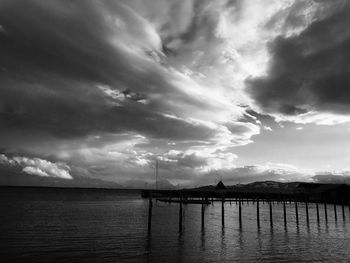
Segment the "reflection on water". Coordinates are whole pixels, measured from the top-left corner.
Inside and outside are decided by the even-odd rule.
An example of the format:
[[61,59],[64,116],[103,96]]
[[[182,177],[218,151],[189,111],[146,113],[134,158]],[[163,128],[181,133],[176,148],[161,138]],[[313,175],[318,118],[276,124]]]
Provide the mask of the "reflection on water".
[[286,226],[284,223],[283,204],[272,204],[273,214],[273,228],[270,227],[269,203],[260,202],[260,229],[257,224],[256,205],[242,203],[242,228],[239,227],[238,206],[237,202],[225,203],[224,227],[222,226],[221,203],[204,207],[205,225],[201,225],[201,206],[192,204],[184,205],[183,232],[178,232],[179,204],[173,204],[154,202],[151,235],[147,234],[148,200],[141,199],[138,192],[112,192],[96,190],[55,190],[13,189],[0,192],[0,262],[22,261],[47,262],[225,262],[350,262],[349,244],[350,238],[350,214],[347,208],[344,219],[341,206],[337,207],[338,216],[336,221],[333,207],[329,206],[327,220],[323,205],[319,207],[319,221],[316,215],[316,205],[309,203],[309,225],[307,221],[305,204],[298,204],[298,224],[296,219],[294,202],[286,205]]

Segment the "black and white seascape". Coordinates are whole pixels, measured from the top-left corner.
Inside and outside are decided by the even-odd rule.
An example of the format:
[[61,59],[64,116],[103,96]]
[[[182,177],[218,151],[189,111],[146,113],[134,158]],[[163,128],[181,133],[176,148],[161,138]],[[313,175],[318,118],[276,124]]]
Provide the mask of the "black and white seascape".
[[350,262],[350,2],[344,0],[50,0],[0,0],[0,262]]

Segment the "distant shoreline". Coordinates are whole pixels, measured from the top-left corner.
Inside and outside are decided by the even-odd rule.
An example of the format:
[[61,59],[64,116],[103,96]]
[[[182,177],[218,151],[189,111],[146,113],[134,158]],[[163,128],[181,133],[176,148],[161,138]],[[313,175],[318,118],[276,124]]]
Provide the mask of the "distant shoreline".
[[7,188],[9,189],[14,188],[36,189],[55,189],[62,190],[60,189],[77,190],[99,190],[116,191],[114,190],[121,191],[141,191],[145,189],[126,188],[110,188],[92,187],[67,187],[43,186],[25,186],[7,185],[0,185],[0,189]]

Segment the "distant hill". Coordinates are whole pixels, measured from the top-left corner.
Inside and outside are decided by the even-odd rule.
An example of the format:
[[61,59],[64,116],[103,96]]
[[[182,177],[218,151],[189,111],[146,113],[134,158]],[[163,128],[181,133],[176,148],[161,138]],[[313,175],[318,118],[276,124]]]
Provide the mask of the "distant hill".
[[243,185],[238,185],[232,186],[232,188],[241,191],[255,193],[253,192],[266,193],[284,193],[284,194],[288,193],[292,193],[296,191],[300,183],[301,182],[290,182],[286,183],[271,181],[264,181],[260,182],[255,182]]
[[[294,182],[287,182],[287,183],[271,181],[259,181],[261,182],[256,182],[245,184],[240,184],[228,186],[226,184],[226,191],[231,191],[245,193],[263,193],[280,194],[284,194],[305,193],[318,191],[321,189],[329,189],[336,188],[340,186],[340,184],[322,184],[316,183]],[[216,185],[210,185],[189,189],[185,189],[191,191],[208,191],[208,192],[216,190]]]

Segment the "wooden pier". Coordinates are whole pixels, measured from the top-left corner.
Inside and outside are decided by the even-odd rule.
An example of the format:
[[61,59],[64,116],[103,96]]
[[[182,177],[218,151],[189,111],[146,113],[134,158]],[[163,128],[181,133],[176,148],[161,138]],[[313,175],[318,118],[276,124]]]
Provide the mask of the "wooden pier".
[[[152,221],[152,217],[153,197],[158,201],[170,203],[175,203],[179,204],[179,232],[183,231],[183,204],[196,204],[201,205],[201,227],[205,228],[205,210],[206,206],[216,203],[221,203],[221,223],[223,228],[225,225],[225,203],[234,204],[238,205],[238,214],[239,228],[243,229],[243,219],[242,212],[244,203],[256,205],[256,217],[257,227],[260,228],[260,205],[267,203],[268,205],[270,228],[274,227],[273,207],[276,203],[283,205],[283,217],[284,227],[287,228],[287,202],[291,206],[294,202],[295,222],[299,226],[299,216],[305,216],[305,221],[308,228],[310,221],[309,211],[310,206],[315,208],[317,220],[317,224],[321,223],[319,207],[323,203],[324,211],[324,221],[328,223],[328,211],[327,204],[333,205],[334,221],[338,220],[337,204],[341,206],[342,219],[346,220],[345,206],[348,206],[348,218],[350,218],[350,191],[346,190],[332,195],[327,194],[321,195],[316,198],[312,195],[308,195],[300,192],[283,194],[279,193],[238,192],[228,191],[224,189],[215,189],[215,191],[177,190],[143,190],[141,195],[145,198],[149,198],[148,232],[151,233]],[[300,214],[299,207],[302,203],[305,207],[305,211]]]

